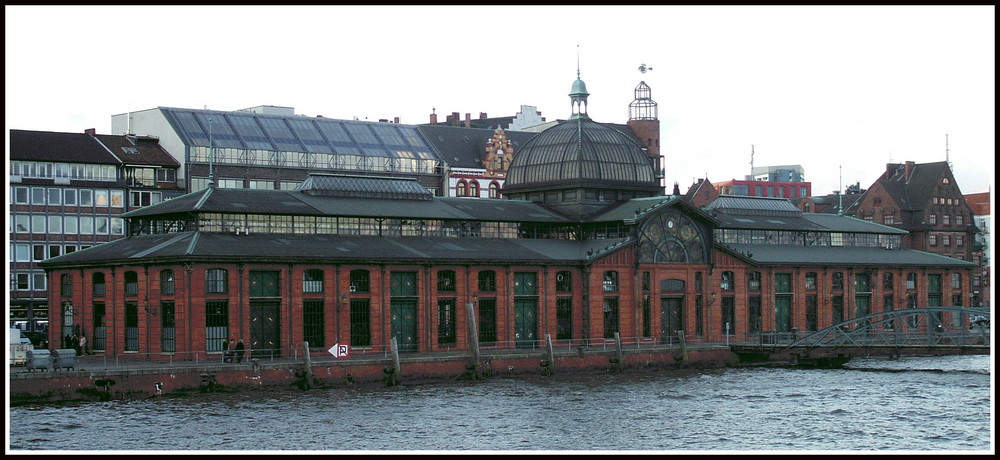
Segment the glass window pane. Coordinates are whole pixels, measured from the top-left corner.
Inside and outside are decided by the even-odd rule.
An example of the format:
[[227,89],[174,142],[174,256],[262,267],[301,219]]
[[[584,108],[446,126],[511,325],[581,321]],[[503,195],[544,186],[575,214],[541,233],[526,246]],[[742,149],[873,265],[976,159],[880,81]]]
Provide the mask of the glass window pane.
[[257,123],[255,117],[230,114],[226,116],[232,124],[234,129],[242,139],[246,147],[251,149],[270,150],[276,149],[267,138]]
[[264,131],[270,138],[273,142],[277,150],[290,151],[304,151],[304,149],[295,137],[283,119],[279,118],[261,117],[257,118]]
[[373,133],[368,123],[345,123],[344,126],[357,143],[366,144],[379,144],[378,140]]
[[291,129],[305,145],[306,149],[310,152],[323,153],[333,153],[332,147],[328,141],[321,134],[312,120],[287,120]]

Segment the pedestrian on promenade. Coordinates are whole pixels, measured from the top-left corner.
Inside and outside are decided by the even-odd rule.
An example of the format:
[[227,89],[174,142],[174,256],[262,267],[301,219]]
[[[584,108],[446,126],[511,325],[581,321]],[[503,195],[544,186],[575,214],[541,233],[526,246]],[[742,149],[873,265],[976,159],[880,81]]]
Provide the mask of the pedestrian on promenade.
[[79,346],[80,350],[78,351],[78,355],[81,355],[88,354],[87,347],[87,340],[85,335],[81,335],[79,341]]
[[235,346],[236,360],[237,364],[241,362],[243,358],[245,350],[245,346],[242,338],[241,337]]
[[233,338],[223,339],[222,351],[223,353],[223,362],[228,363],[232,363],[232,353],[231,349],[233,348]]

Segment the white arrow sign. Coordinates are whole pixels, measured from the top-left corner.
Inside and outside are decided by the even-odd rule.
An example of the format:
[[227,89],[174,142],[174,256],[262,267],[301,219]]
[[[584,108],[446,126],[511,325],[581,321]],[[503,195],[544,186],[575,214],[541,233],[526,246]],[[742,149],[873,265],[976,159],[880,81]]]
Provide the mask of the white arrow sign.
[[332,355],[338,358],[347,358],[348,356],[349,346],[345,344],[336,344],[328,350]]

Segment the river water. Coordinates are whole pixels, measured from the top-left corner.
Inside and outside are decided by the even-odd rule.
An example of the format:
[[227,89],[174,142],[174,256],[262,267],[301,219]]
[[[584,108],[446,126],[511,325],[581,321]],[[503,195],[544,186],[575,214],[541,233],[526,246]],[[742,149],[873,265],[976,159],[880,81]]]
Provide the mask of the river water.
[[291,391],[245,392],[124,401],[9,407],[8,452],[75,451],[133,451],[181,453],[211,450],[248,452],[337,451],[348,453],[414,453],[419,451],[592,453],[601,451],[734,453],[828,451],[993,453],[992,358],[987,355],[932,357],[904,357],[897,360],[854,359],[842,370],[767,368],[732,368],[681,373],[654,370],[607,374],[542,377],[494,377],[483,381]]

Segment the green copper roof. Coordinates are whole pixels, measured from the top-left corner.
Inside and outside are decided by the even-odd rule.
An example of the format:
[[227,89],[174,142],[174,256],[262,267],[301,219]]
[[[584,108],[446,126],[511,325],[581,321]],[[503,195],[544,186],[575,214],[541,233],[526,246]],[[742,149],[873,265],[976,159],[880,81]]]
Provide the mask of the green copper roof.
[[578,79],[574,81],[571,89],[570,96],[581,95],[586,96],[590,94],[587,91],[586,86],[584,82],[578,78]]

